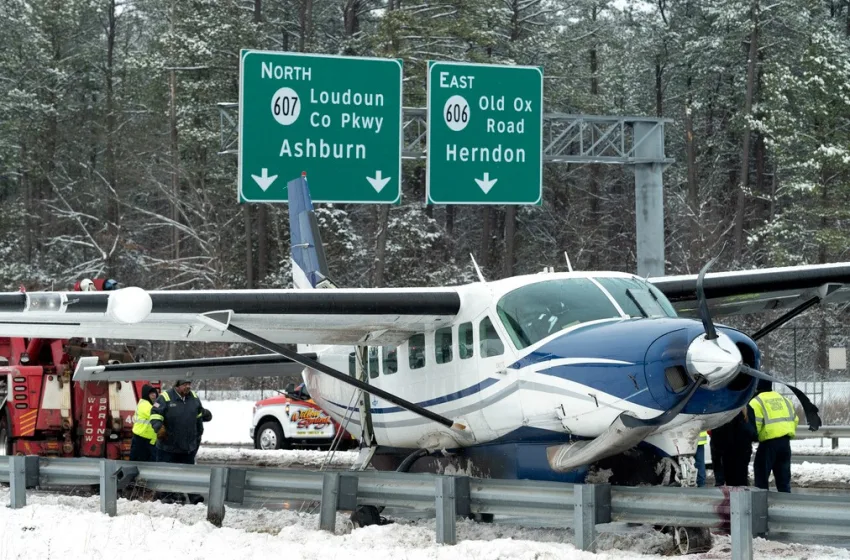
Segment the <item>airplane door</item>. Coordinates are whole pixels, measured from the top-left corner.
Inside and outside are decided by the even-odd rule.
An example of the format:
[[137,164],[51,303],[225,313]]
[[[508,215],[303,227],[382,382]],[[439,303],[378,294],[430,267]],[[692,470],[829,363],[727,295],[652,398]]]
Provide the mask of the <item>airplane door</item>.
[[474,327],[473,332],[481,385],[489,385],[482,393],[482,400],[485,404],[481,411],[488,425],[498,436],[513,430],[522,425],[523,413],[519,390],[511,390],[512,384],[517,383],[516,374],[508,371],[505,366],[514,361],[515,355],[512,349],[506,344],[504,334],[500,332],[499,326],[486,314],[473,323]]

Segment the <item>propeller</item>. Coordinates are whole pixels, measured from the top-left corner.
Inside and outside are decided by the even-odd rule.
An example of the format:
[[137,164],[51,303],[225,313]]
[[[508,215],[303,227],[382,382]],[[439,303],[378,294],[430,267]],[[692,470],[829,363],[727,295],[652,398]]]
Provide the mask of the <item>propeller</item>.
[[557,472],[566,472],[575,468],[621,452],[635,445],[680,414],[697,391],[702,387],[712,390],[723,388],[737,375],[745,374],[760,380],[783,383],[792,391],[802,404],[811,431],[815,431],[822,425],[817,409],[803,392],[783,380],[744,364],[739,349],[727,335],[717,332],[710,315],[704,288],[705,274],[718,258],[714,257],[699,271],[696,287],[699,314],[705,332],[690,343],[686,356],[686,366],[693,380],[684,395],[671,407],[655,417],[644,419],[639,418],[628,412],[622,412],[603,433],[592,440],[575,442],[549,447],[546,451],[550,467]]
[[788,387],[802,404],[810,431],[817,431],[822,424],[818,413],[819,409],[812,403],[805,393],[789,383],[777,377],[748,366],[741,361],[740,353],[728,337],[719,335],[712,321],[705,294],[704,285],[705,274],[718,258],[714,257],[700,271],[697,278],[696,288],[699,314],[706,334],[693,341],[688,352],[688,368],[695,379],[687,391],[677,403],[659,415],[648,419],[640,419],[625,413],[621,414],[621,420],[625,426],[632,428],[645,427],[660,427],[674,419],[684,408],[699,388],[705,385],[715,389],[725,386],[735,375],[742,373],[761,380],[780,383]]
[[620,414],[620,418],[624,426],[628,428],[657,427],[663,426],[669,422],[681,412],[698,389],[708,381],[703,377],[699,377],[690,387],[687,392],[674,406],[657,416],[645,420],[625,413]]
[[[659,415],[648,419],[641,419],[625,413],[620,415],[620,419],[626,427],[633,428],[660,427],[672,421],[684,408],[699,388],[710,383],[706,375],[694,374],[694,381],[679,401],[670,408]],[[700,271],[697,280],[696,291],[699,302],[699,314],[705,330],[705,341],[717,340],[718,336],[710,315],[703,286],[705,274],[718,258],[716,257],[708,262]]]
[[[819,409],[812,403],[805,393],[787,382],[774,376],[741,363],[739,371],[757,379],[781,383],[790,389],[800,402],[803,408],[811,431],[817,431],[822,424],[818,413]],[[706,332],[705,339],[710,340],[719,338],[711,318],[704,289],[704,277],[706,272],[718,258],[714,257],[701,270],[697,278],[696,291],[699,302],[699,314]]]
[[712,322],[704,290],[704,277],[706,272],[714,263],[718,257],[714,257],[699,272],[696,285],[696,291],[698,299],[698,305],[699,313],[706,335],[705,340],[713,340],[718,338],[717,332]]
[[819,409],[810,400],[805,393],[789,383],[767,373],[757,370],[746,365],[741,365],[741,372],[749,375],[757,379],[773,382],[777,382],[783,384],[791,390],[800,402],[803,408],[810,431],[817,431],[823,423],[818,413]]

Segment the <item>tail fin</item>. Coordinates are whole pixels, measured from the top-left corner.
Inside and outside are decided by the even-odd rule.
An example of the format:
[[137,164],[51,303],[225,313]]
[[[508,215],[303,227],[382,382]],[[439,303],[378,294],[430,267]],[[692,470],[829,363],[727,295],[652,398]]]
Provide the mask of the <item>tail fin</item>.
[[331,288],[336,287],[328,277],[328,270],[326,260],[310,195],[306,175],[288,182],[289,213],[290,217],[291,253],[293,284],[296,289]]

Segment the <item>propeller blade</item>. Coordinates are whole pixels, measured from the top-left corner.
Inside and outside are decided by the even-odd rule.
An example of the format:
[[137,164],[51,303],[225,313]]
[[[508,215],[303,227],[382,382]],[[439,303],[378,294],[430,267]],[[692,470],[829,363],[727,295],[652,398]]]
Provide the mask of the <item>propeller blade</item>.
[[707,340],[712,340],[717,338],[717,334],[711,318],[704,290],[704,275],[719,257],[715,257],[708,262],[699,272],[696,285],[696,289],[699,305],[699,314],[705,330]]
[[688,391],[674,406],[655,417],[647,419],[641,419],[624,413],[620,415],[620,419],[625,427],[630,428],[653,427],[659,427],[666,424],[675,418],[684,408],[695,393],[702,385],[708,383],[704,377],[699,377],[691,386]]
[[793,392],[800,402],[804,410],[807,422],[811,431],[817,431],[822,424],[822,421],[818,413],[819,409],[810,400],[805,393],[794,386],[780,379],[745,365],[741,365],[741,372],[749,375],[755,378],[772,382],[777,382],[786,386]]

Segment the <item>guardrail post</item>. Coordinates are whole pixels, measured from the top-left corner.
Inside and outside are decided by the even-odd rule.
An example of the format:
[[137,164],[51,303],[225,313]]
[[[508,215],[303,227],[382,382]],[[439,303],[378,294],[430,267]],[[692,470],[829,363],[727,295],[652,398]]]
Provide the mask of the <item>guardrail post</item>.
[[337,510],[347,510],[354,511],[357,507],[357,497],[359,482],[359,478],[355,475],[340,473],[338,493],[337,496]]
[[38,457],[32,456],[10,456],[9,461],[10,501],[9,507],[13,509],[18,509],[26,506],[26,488],[36,486],[38,481]]
[[212,467],[210,473],[210,482],[208,500],[207,520],[215,526],[221,528],[225,513],[225,507],[224,502],[227,489],[228,467]]
[[732,488],[730,492],[731,532],[732,560],[753,560],[753,495],[745,488]]
[[325,472],[323,476],[321,502],[320,506],[319,529],[331,532],[333,532],[335,528],[336,515],[340,482],[338,473]]
[[118,469],[114,460],[104,459],[99,463],[100,471],[100,505],[101,512],[113,517],[117,515]]
[[466,517],[471,514],[470,479],[468,476],[454,476],[455,484],[456,515],[462,517]]
[[835,437],[833,437],[831,441],[831,446],[833,450],[838,449],[839,445],[839,438]]
[[764,489],[754,488],[747,489],[752,499],[752,531],[754,536],[759,536],[767,534],[768,530],[768,491]]
[[241,504],[244,502],[244,498],[247,470],[240,468],[230,468],[227,477],[225,501]]
[[456,544],[456,527],[457,505],[456,481],[454,477],[450,476],[438,476],[435,483],[436,515],[436,542],[439,544]]
[[575,546],[584,551],[595,552],[597,543],[596,524],[610,522],[610,484],[575,484],[574,489],[574,518]]

